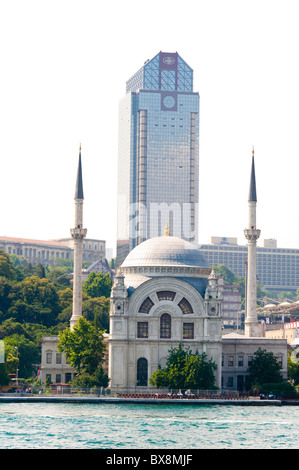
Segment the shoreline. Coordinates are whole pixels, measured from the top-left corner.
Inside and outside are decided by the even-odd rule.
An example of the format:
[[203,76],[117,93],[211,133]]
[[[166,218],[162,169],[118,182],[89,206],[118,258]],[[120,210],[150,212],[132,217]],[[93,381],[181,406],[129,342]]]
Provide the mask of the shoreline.
[[155,399],[149,398],[124,398],[110,397],[62,396],[9,396],[5,396],[0,396],[0,404],[3,403],[82,403],[97,404],[101,403],[112,404],[153,404],[158,405],[163,404],[172,405],[193,405],[197,406],[204,405],[224,405],[247,406],[299,406],[299,400],[291,400],[277,399],[273,400],[263,399],[248,399],[244,400],[240,399],[175,399],[159,398]]

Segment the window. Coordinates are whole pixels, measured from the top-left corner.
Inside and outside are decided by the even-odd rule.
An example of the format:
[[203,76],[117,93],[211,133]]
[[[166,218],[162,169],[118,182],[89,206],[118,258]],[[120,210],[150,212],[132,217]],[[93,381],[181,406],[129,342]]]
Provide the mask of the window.
[[147,386],[148,378],[148,363],[147,359],[143,358],[139,358],[137,362],[137,386]]
[[228,356],[228,366],[234,366],[234,356]]
[[228,377],[227,380],[227,387],[233,387],[233,381],[234,383],[233,377]]
[[61,374],[56,374],[56,383],[61,383]]
[[160,319],[160,338],[167,338],[167,339],[171,338],[171,316],[168,314],[166,313],[162,315]]
[[60,353],[56,353],[56,364],[61,364],[62,362],[62,354]]
[[159,301],[166,300],[168,300],[173,301],[176,293],[172,291],[158,291],[157,294]]
[[248,356],[248,366],[250,366],[253,360],[253,356]]
[[243,356],[238,356],[238,365],[239,367],[243,367],[244,363],[244,360]]
[[193,312],[193,310],[191,305],[186,298],[183,298],[178,304],[183,314],[192,314]]
[[65,376],[65,382],[68,383],[72,380],[72,374],[70,373],[66,373]]
[[192,323],[183,323],[183,339],[194,339],[194,324]]
[[150,297],[147,297],[143,302],[140,307],[139,309],[139,313],[144,313],[148,314],[151,309],[152,308],[154,304]]
[[46,355],[46,364],[51,364],[52,362],[52,352],[47,352]]
[[148,338],[148,322],[138,322],[137,325],[137,337],[140,338]]

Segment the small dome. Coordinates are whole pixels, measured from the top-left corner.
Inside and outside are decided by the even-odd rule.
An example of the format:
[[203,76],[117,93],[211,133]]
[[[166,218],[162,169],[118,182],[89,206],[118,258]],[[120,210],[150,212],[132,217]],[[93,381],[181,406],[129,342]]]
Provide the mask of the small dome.
[[123,262],[122,267],[157,266],[169,266],[192,267],[209,268],[209,267],[204,257],[197,248],[195,244],[186,241],[177,237],[169,236],[162,236],[160,237],[156,237],[146,240],[132,250]]

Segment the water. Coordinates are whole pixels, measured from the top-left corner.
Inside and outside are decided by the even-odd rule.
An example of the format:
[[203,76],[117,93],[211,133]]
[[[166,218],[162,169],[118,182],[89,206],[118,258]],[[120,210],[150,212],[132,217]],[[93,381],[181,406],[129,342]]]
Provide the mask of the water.
[[204,405],[199,406],[123,404],[37,403],[0,403],[0,449],[156,449],[299,449],[299,407],[256,406]]

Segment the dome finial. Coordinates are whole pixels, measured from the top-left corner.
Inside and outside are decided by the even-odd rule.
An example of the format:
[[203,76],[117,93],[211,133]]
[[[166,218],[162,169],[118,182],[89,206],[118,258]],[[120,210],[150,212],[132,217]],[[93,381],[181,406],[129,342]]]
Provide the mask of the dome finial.
[[168,225],[168,219],[166,219],[166,224],[164,228],[164,234],[162,235],[166,236],[170,236],[170,233]]

